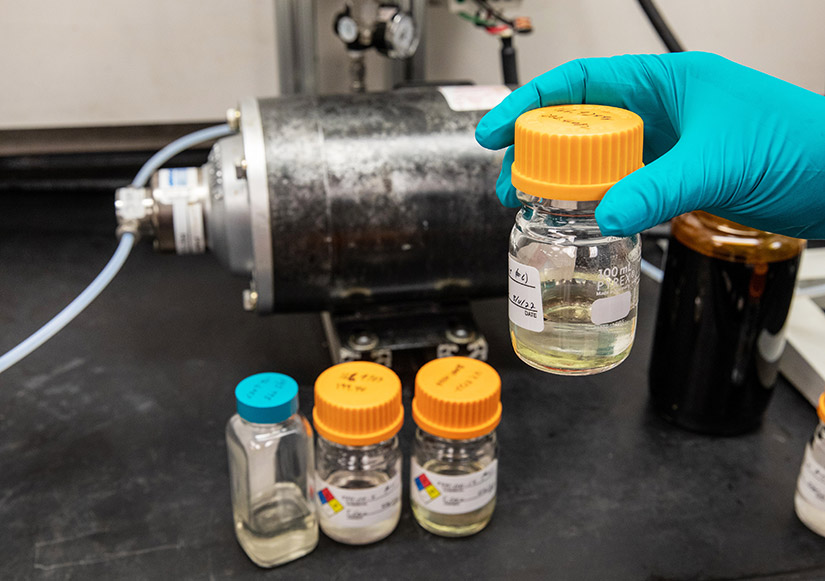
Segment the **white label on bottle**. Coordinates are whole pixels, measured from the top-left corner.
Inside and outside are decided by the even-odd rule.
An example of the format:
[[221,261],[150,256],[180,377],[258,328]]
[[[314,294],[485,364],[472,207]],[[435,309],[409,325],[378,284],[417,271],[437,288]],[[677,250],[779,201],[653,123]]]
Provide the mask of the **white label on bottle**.
[[466,475],[446,475],[424,470],[413,457],[411,463],[411,498],[426,509],[439,514],[465,514],[481,508],[495,497],[497,482],[497,459],[493,461],[481,470]]
[[321,519],[337,527],[357,528],[373,525],[394,517],[400,509],[402,488],[400,470],[390,480],[378,486],[366,488],[350,489],[341,488],[328,484],[322,478],[317,478],[315,496]]
[[631,292],[627,291],[620,294],[595,300],[592,304],[591,309],[591,320],[595,325],[607,324],[622,319],[627,316],[631,308]]
[[806,449],[804,458],[798,481],[797,487],[800,494],[815,507],[821,510],[825,510],[825,469],[812,455],[810,445]]
[[509,286],[508,290],[509,310],[509,319],[516,325],[525,329],[536,332],[544,332],[544,323],[539,272],[536,268],[522,264],[509,256]]
[[489,110],[496,106],[506,97],[512,92],[509,88],[503,85],[461,85],[457,86],[445,86],[439,87],[439,90],[446,100],[450,108],[454,111],[474,111]]

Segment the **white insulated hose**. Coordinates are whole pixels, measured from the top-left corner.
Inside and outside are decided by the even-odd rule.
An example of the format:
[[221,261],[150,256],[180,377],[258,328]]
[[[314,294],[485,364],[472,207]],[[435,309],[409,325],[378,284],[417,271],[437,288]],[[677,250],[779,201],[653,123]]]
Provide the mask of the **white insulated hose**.
[[[128,232],[123,234],[113,256],[91,284],[66,307],[32,335],[0,357],[0,374],[27,356],[59,332],[92,302],[96,299],[116,275],[124,264],[135,242],[135,236]],[[230,135],[235,132],[226,123],[191,133],[172,142],[156,153],[142,166],[132,183],[132,187],[144,187],[153,173],[177,154],[197,144]]]

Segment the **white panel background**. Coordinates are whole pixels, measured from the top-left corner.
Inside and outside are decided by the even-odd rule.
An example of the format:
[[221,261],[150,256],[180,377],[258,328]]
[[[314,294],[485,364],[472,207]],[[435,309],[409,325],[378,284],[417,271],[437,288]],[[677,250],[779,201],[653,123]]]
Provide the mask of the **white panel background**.
[[[0,7],[0,128],[54,127],[196,121],[222,118],[224,110],[245,96],[278,94],[273,0],[106,0],[32,0],[28,2],[3,1]],[[820,93],[825,89],[825,37],[821,30],[825,17],[825,3],[820,0],[658,0],[659,6],[685,45],[692,49],[713,51]],[[532,17],[536,32],[516,40],[523,80],[573,58],[637,52],[663,52],[663,48],[635,0],[524,0],[519,11]],[[498,41],[450,13],[435,0],[429,11],[427,64],[429,79],[467,79],[482,83],[500,82]],[[339,0],[319,0],[319,35],[321,88],[326,93],[346,91],[347,61],[339,41],[331,33],[332,16],[343,2]],[[370,55],[368,83],[372,91],[386,87],[389,76],[388,64],[378,55]]]

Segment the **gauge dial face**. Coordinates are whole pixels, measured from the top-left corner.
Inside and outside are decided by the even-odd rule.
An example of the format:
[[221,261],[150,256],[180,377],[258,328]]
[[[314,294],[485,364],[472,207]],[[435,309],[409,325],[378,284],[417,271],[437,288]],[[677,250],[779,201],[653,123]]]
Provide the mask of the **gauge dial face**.
[[414,46],[416,41],[415,34],[415,24],[411,16],[407,14],[399,14],[395,19],[390,40],[394,49],[400,52],[407,53],[415,50]]
[[412,56],[417,48],[418,40],[414,21],[410,14],[398,13],[393,19],[389,27],[387,39],[396,58],[403,58]]
[[341,16],[336,23],[336,33],[342,41],[348,44],[355,42],[357,40],[359,33],[358,26],[355,20],[349,16]]

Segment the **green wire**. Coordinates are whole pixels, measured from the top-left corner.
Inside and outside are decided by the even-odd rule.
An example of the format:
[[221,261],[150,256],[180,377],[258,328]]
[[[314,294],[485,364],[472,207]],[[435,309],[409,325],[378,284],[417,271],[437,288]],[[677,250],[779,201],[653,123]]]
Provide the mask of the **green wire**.
[[472,15],[466,12],[458,12],[459,16],[479,26],[483,26],[487,27],[494,26],[497,24],[494,22],[488,21],[474,15]]

